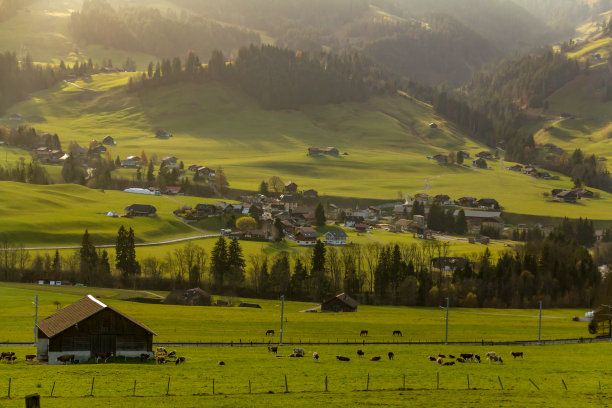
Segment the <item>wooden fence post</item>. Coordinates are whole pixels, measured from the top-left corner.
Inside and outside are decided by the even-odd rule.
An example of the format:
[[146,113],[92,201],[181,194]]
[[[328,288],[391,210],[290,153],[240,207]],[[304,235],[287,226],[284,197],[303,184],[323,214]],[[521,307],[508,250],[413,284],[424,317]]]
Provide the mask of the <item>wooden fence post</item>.
[[435,389],[439,390],[439,381],[440,383],[439,378],[439,372],[437,372],[437,388]]
[[467,388],[469,391],[470,387],[469,374],[467,374]]
[[53,397],[54,387],[55,389],[55,384],[56,384],[54,380],[51,392],[50,397]]
[[135,396],[135,393],[137,380],[134,380],[133,392],[133,396]]
[[325,380],[325,390],[327,393],[328,389],[328,378],[326,375]]
[[498,376],[498,379],[502,390],[504,390],[502,382],[500,376]]
[[170,395],[169,394],[170,385],[171,377],[169,376],[168,380],[167,389],[166,396]]
[[9,378],[8,387],[8,398],[10,398],[11,388],[11,378]]
[[92,381],[90,393],[90,396],[93,397],[94,384],[95,382],[95,377],[92,377]]
[[406,377],[404,373],[403,376],[403,385],[402,390],[405,391],[406,389],[405,381],[405,377]]
[[540,389],[539,388],[533,380],[529,378],[529,380],[539,392]]
[[249,394],[251,394],[251,381],[249,378]]
[[567,386],[563,378],[561,379],[564,387],[566,391],[568,390]]
[[366,391],[369,391],[369,389],[370,375],[368,372],[367,380]]
[[286,391],[284,392],[288,393],[289,392],[288,389],[287,376],[285,373],[284,378],[285,376],[285,387]]
[[215,380],[213,376],[212,383],[212,392],[214,396],[215,393]]

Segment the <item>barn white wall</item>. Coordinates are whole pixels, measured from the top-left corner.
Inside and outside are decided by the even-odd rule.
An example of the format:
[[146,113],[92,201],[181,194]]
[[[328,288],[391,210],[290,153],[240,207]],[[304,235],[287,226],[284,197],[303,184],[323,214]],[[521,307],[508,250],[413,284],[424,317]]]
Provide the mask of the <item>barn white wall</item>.
[[47,359],[48,355],[48,353],[49,339],[45,338],[40,338],[38,339],[37,350],[37,360],[39,361],[43,361]]
[[75,356],[75,360],[79,360],[79,364],[87,363],[91,355],[91,351],[71,351],[51,352],[50,350],[48,358],[48,365],[59,365],[64,364],[56,360],[57,358],[63,355],[67,355],[74,354]]
[[153,352],[146,350],[137,351],[131,350],[117,350],[116,352],[116,356],[119,357],[135,358],[139,358],[141,354],[147,354],[151,357],[153,357]]

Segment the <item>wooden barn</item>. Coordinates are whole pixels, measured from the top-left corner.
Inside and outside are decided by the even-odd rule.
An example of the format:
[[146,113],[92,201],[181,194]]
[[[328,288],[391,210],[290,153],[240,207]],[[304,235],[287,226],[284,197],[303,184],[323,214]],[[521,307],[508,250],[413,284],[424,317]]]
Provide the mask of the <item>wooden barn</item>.
[[356,312],[359,303],[344,293],[342,293],[331,299],[326,301],[321,304],[321,312]]
[[138,357],[144,353],[152,354],[152,337],[157,334],[141,323],[89,295],[62,309],[45,319],[38,322],[38,344],[37,357],[39,361],[47,361],[51,364],[59,364],[57,357],[67,354],[75,354],[75,359],[82,363],[86,362],[98,352],[113,352],[115,356]]
[[589,332],[592,334],[597,334],[597,337],[611,337],[612,323],[612,307],[610,306],[602,305],[593,311],[593,317],[591,322],[589,326]]

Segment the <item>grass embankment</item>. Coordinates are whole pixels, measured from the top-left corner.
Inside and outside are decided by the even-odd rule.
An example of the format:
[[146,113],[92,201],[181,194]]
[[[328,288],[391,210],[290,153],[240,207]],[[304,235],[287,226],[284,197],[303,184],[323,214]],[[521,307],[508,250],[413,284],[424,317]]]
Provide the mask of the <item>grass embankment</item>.
[[[262,309],[210,307],[189,307],[151,304],[131,302],[125,299],[154,296],[144,291],[128,291],[92,288],[62,287],[1,283],[0,296],[4,311],[0,318],[0,341],[29,341],[32,337],[33,311],[32,300],[35,294],[39,294],[39,319],[56,312],[55,300],[65,306],[88,294],[99,296],[101,300],[144,323],[157,332],[156,342],[238,342],[263,341],[267,329],[279,329],[280,321],[280,300],[252,300],[261,305]],[[393,341],[392,331],[402,330],[403,340],[422,341],[443,341],[445,334],[445,311],[440,308],[422,308],[359,306],[358,312],[341,314],[329,313],[300,313],[316,305],[311,303],[297,302],[285,302],[285,315],[284,336],[285,341],[360,342],[365,339],[359,336],[361,330],[369,330],[367,341]],[[492,341],[537,339],[538,329],[537,310],[462,309],[452,308],[450,312],[449,341]],[[586,324],[570,321],[574,315],[584,315],[584,310],[566,309],[543,310],[542,339],[589,337]],[[265,340],[278,341],[278,330],[276,335]],[[241,299],[233,299],[233,304],[238,304]]]

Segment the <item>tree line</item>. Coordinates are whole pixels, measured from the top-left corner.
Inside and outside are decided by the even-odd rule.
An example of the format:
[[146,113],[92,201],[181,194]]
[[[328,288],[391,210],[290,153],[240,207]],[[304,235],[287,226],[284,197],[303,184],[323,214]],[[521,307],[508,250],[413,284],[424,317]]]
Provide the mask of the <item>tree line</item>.
[[[121,227],[117,236],[114,263],[106,250],[97,249],[94,244],[95,238],[84,232],[81,249],[68,256],[33,255],[5,240],[0,252],[0,277],[5,280],[32,282],[38,279],[58,279],[95,285],[166,290],[199,286],[221,295],[267,298],[276,298],[283,293],[290,299],[318,302],[344,291],[364,303],[437,306],[447,296],[454,305],[469,307],[535,307],[540,299],[548,307],[587,307],[594,304],[600,291],[601,276],[589,251],[578,243],[563,226],[546,238],[540,238],[504,252],[494,259],[487,247],[483,253],[462,258],[449,258],[450,244],[439,241],[424,241],[420,244],[372,244],[329,247],[319,241],[310,251],[292,253],[280,252],[271,256],[263,252],[245,257],[239,241],[219,238],[210,252],[192,242],[167,253],[164,257],[147,257],[137,262],[133,231]],[[459,259],[455,264],[449,264],[451,259]]]
[[170,9],[163,13],[159,9],[139,7],[122,7],[116,11],[106,0],[85,0],[81,10],[72,13],[70,21],[70,31],[77,41],[130,51],[147,53],[161,57],[170,57],[180,51],[194,50],[202,55],[208,55],[215,49],[220,49],[227,53],[232,53],[240,46],[260,43],[259,34],[231,26],[226,26],[190,13],[178,14]]

